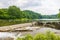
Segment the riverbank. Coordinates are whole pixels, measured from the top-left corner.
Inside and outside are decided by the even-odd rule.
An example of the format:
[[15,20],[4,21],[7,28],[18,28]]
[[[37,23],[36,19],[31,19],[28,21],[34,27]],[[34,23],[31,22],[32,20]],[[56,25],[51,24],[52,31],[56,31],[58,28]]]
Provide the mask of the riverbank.
[[10,20],[4,19],[0,19],[0,25],[1,27],[6,26],[13,25],[20,24],[24,23],[22,24],[27,23],[33,22],[31,21],[34,19],[27,19],[23,18],[21,19],[8,19]]
[[8,31],[14,31],[16,29],[20,28],[22,30],[28,30],[23,28],[30,26],[31,27],[36,23],[34,22],[31,23],[29,23],[19,24],[8,26],[6,26],[0,27],[0,32],[8,32],[6,31],[10,32]]

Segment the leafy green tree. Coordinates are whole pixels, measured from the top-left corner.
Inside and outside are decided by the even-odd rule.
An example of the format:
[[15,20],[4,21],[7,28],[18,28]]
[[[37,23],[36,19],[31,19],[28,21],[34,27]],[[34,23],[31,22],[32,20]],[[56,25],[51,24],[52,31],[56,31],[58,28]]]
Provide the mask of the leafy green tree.
[[40,19],[42,16],[39,14],[35,12],[28,10],[21,11],[20,8],[19,8],[15,6],[9,6],[9,8],[5,9],[7,8],[0,9],[0,19],[23,19],[21,18],[26,19]]
[[41,17],[41,15],[35,12],[28,10],[24,10],[23,13],[26,18],[31,19],[40,19]]
[[60,11],[58,14],[58,18],[60,19]]
[[0,9],[0,19],[7,19],[8,18],[7,9]]
[[10,17],[10,18],[14,19],[19,18],[21,18],[21,13],[23,13],[19,10],[21,9],[15,6],[10,6],[8,9],[8,13]]
[[59,13],[57,15],[60,20],[60,10],[59,8]]

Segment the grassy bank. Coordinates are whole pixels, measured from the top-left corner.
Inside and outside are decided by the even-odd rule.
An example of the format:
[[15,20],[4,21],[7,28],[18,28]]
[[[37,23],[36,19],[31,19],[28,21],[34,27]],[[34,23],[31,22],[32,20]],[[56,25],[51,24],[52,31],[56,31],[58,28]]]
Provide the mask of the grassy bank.
[[34,36],[33,36],[29,34],[22,38],[17,38],[17,40],[60,40],[60,36],[57,35],[52,32],[48,32],[45,34],[39,33]]
[[26,23],[32,22],[32,20],[30,19],[20,19],[8,20],[1,20],[0,18],[0,26],[5,26],[17,24]]

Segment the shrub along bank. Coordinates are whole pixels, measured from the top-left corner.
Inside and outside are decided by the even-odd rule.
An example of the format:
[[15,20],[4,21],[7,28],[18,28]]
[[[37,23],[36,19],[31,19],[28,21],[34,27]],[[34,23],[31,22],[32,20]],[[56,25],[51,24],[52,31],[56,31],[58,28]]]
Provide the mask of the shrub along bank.
[[34,36],[33,36],[29,34],[28,33],[25,37],[21,38],[17,38],[17,40],[60,40],[60,36],[57,35],[52,32],[48,32],[45,34],[39,33]]

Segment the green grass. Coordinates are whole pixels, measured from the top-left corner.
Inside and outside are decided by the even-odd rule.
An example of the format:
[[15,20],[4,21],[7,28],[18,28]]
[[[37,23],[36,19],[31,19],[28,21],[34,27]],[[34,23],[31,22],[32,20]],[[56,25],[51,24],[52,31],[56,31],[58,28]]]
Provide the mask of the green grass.
[[29,20],[25,19],[21,19],[9,20],[1,20],[0,18],[0,26],[5,26],[12,25],[16,24],[27,23],[31,22],[33,20],[27,19]]
[[34,36],[33,36],[29,34],[22,38],[21,39],[20,37],[16,39],[19,40],[60,40],[60,36],[57,35],[52,32],[48,32],[45,34],[39,33]]

